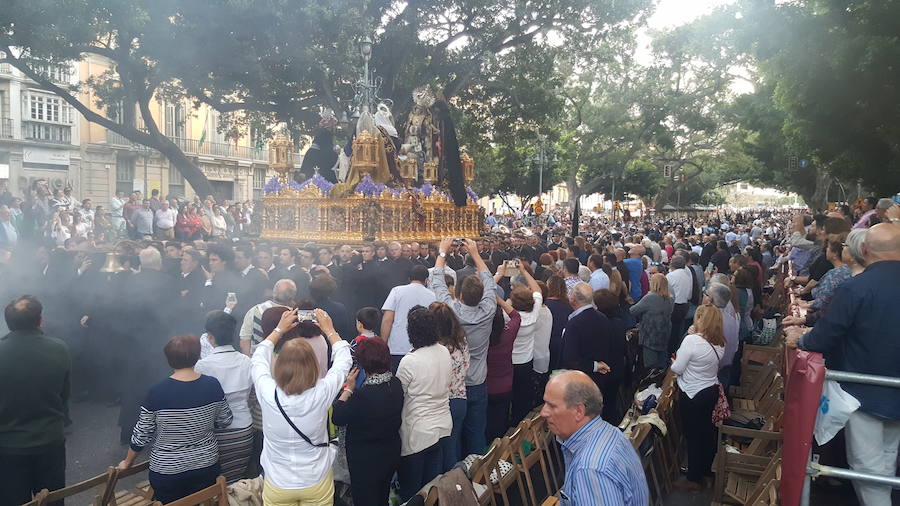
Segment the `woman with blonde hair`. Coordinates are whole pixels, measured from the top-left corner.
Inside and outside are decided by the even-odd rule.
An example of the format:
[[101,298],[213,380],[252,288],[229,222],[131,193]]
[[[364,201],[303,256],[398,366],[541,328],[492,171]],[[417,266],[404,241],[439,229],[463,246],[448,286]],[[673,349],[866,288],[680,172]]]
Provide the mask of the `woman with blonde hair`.
[[720,359],[723,355],[725,343],[722,315],[718,308],[711,304],[702,304],[696,311],[694,322],[676,353],[676,357],[671,367],[677,378],[680,394],[679,402],[681,407],[682,421],[688,448],[688,465],[687,480],[675,484],[680,488],[695,490],[702,490],[704,478],[711,476],[711,465],[716,449],[716,429],[712,422],[712,414],[719,397],[719,386],[718,375]]
[[650,276],[650,291],[629,309],[632,315],[636,317],[640,323],[639,332],[639,343],[642,347],[644,367],[648,369],[665,369],[666,365],[667,347],[668,340],[671,329],[671,314],[674,308],[674,301],[669,292],[667,279],[663,274],[657,273]]
[[267,506],[294,505],[331,505],[333,500],[334,486],[331,470],[338,449],[328,439],[327,416],[329,408],[346,380],[352,364],[352,359],[348,343],[342,339],[335,330],[330,316],[319,308],[314,311],[315,321],[331,345],[333,365],[321,379],[315,352],[307,339],[294,339],[284,343],[272,367],[274,350],[284,334],[298,326],[297,308],[283,312],[278,324],[257,347],[251,360],[251,376],[262,411],[264,443],[260,462],[266,473],[262,498]]

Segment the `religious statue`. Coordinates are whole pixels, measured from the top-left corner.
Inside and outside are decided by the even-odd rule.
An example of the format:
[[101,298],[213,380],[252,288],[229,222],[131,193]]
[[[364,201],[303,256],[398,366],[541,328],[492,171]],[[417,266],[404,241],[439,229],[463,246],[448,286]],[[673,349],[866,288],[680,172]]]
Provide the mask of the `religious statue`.
[[321,120],[313,134],[313,140],[302,161],[298,176],[302,174],[303,178],[294,178],[299,182],[312,177],[317,169],[321,176],[333,183],[338,181],[335,169],[338,165],[338,156],[334,146],[334,128],[339,123],[331,109],[323,109],[320,113]]
[[358,119],[354,134],[344,149],[341,158],[349,160],[349,169],[344,181],[332,190],[331,195],[338,198],[348,196],[362,179],[368,175],[374,182],[384,184],[394,181],[400,182],[400,162],[397,156],[399,142],[390,109],[387,103],[383,102],[378,104],[375,116],[365,110]]

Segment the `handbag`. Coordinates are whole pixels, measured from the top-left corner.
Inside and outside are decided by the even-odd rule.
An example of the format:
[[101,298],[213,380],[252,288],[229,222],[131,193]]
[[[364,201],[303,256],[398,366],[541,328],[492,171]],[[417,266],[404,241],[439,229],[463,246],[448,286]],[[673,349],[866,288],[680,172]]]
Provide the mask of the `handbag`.
[[[714,426],[718,427],[731,416],[731,409],[725,394],[724,389],[721,383],[718,383],[719,395],[715,406],[712,412],[711,420]],[[709,343],[717,358],[717,364],[720,359],[718,353],[713,345]]]
[[277,389],[275,390],[275,402],[281,413],[287,422],[300,437],[306,442],[312,446],[317,447],[327,447],[332,444],[336,445],[337,441],[332,439],[325,443],[313,443],[308,436],[303,433],[292,421],[286,413],[280,403],[278,396]]

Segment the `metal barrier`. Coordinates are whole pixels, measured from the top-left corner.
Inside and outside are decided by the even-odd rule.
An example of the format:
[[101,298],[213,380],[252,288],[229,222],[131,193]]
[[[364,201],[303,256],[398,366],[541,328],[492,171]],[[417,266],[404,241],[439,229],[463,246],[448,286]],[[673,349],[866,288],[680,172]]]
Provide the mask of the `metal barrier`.
[[[806,474],[801,501],[801,506],[808,506],[810,502],[810,487],[812,478],[820,476],[859,481],[888,486],[895,488],[900,488],[900,477],[873,474],[819,464],[816,459],[810,458],[807,464]],[[865,384],[882,386],[900,389],[900,378],[841,371],[826,370],[825,378],[840,382]]]

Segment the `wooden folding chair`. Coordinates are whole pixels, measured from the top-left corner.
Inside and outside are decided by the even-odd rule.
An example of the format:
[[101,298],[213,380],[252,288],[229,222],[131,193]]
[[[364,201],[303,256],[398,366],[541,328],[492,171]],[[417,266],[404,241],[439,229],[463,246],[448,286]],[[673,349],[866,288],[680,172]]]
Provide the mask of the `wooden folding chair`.
[[[497,461],[494,466],[496,470],[498,480],[498,484],[494,485],[494,492],[500,495],[503,500],[504,506],[509,506],[514,503],[509,499],[509,491],[513,484],[517,486],[519,494],[520,502],[525,502],[527,498],[525,489],[519,469],[515,464],[515,456],[510,439],[504,436],[501,440]],[[512,464],[510,471],[503,476],[499,463],[500,460],[504,460]]]
[[561,484],[557,478],[556,472],[550,460],[551,457],[548,445],[555,444],[555,436],[549,432],[545,419],[539,417],[535,420],[529,420],[529,440],[535,444],[537,449],[541,455],[542,468],[547,486],[547,492],[551,495],[560,488]]
[[215,484],[185,497],[169,503],[165,506],[193,506],[204,505],[229,506],[227,482],[224,476],[219,476]]
[[663,492],[660,485],[659,474],[657,468],[657,464],[653,455],[654,449],[654,445],[649,445],[646,450],[642,451],[641,448],[648,437],[652,439],[652,429],[650,425],[641,423],[634,427],[631,434],[631,442],[640,459],[650,490],[650,504],[655,505],[661,504]]
[[[780,463],[781,449],[777,450],[774,457],[766,455],[755,455],[747,453],[734,453],[725,451],[724,446],[720,446],[714,463],[715,467],[714,501],[723,502],[736,502],[744,505],[758,481],[762,479],[761,487],[767,485],[770,480],[775,479],[775,464]],[[723,426],[720,433],[729,433],[742,436],[773,440],[780,440],[782,434]]]
[[47,489],[43,489],[36,494],[35,494],[30,502],[24,504],[23,506],[44,506],[46,503],[46,498],[49,494],[49,491]]
[[[519,470],[525,477],[526,485],[532,504],[538,504],[547,496],[555,491],[551,489],[549,473],[544,453],[541,449],[542,442],[535,434],[530,420],[524,419],[519,425],[516,431],[510,439],[511,447]],[[544,484],[544,492],[540,496],[540,502],[536,493],[531,471],[539,463]],[[526,453],[523,443],[528,443],[531,447],[531,451]]]
[[759,400],[770,386],[777,373],[776,367],[769,365],[762,368],[752,382],[742,377],[740,386],[731,386],[730,393],[733,398]]
[[565,465],[561,450],[554,434],[550,432],[545,420],[538,414],[529,419],[543,442],[542,448],[554,483],[554,488],[557,490],[561,487],[565,470]]
[[[474,462],[470,471],[470,475],[472,476],[473,486],[476,490],[477,498],[479,505],[484,506],[489,505],[496,506],[496,502],[490,477],[495,465],[499,451],[500,440],[496,438],[486,453]],[[483,489],[479,493],[479,487]],[[475,486],[480,485],[481,487]]]
[[149,484],[146,480],[140,482],[131,490],[126,490],[116,491],[115,488],[119,481],[123,479],[149,470],[149,461],[144,462],[122,470],[110,467],[115,471],[115,476],[112,485],[108,491],[107,496],[102,504],[113,506],[147,506],[151,504],[153,496],[153,491]]
[[[42,506],[66,499],[92,489],[94,493],[93,499],[88,503],[94,506],[104,506],[104,500],[109,495],[109,491],[115,487],[115,469],[110,468],[104,473],[93,477],[76,484],[50,492],[46,494],[39,494],[40,497],[34,497],[37,502],[31,501],[37,506]],[[77,501],[81,503],[84,501]]]

